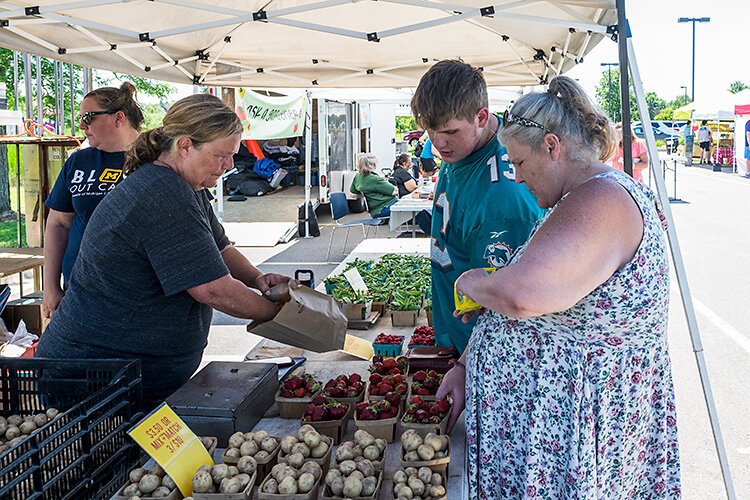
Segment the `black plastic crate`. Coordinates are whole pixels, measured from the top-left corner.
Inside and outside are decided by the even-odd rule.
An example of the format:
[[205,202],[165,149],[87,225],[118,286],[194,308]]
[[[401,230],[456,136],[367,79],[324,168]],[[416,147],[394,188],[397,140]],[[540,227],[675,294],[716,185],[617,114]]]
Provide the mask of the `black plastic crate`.
[[0,499],[52,500],[109,498],[108,492],[124,481],[129,470],[140,459],[140,450],[127,435],[127,430],[141,418],[141,377],[140,362],[133,360],[59,360],[37,359],[0,359],[0,415],[39,413],[50,407],[60,409],[60,415],[35,431],[19,444],[0,455]]

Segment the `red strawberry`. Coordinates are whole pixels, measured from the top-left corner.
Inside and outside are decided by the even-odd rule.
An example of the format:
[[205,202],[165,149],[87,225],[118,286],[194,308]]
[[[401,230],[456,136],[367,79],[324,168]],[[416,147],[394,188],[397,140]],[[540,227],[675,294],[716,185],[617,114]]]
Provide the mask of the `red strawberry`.
[[346,397],[350,398],[357,397],[360,393],[360,391],[355,388],[351,387],[346,393]]
[[417,371],[413,376],[413,381],[416,382],[424,382],[424,381],[427,377],[427,373],[423,371]]
[[369,380],[371,384],[377,384],[381,382],[383,378],[380,374],[376,373],[374,373],[370,375]]
[[417,396],[413,396],[410,401],[410,404],[419,405],[423,403],[423,399],[421,397]]
[[381,382],[378,386],[378,391],[380,395],[384,395],[388,393],[389,392],[393,391],[393,386],[384,382]]
[[369,408],[364,408],[361,412],[358,418],[358,419],[363,420],[375,420],[377,419],[377,415],[373,410]]
[[354,373],[349,376],[349,380],[350,384],[354,384],[358,382],[361,382],[362,378],[360,374]]
[[329,398],[323,395],[318,395],[313,398],[312,403],[314,405],[323,405],[329,402]]
[[360,412],[367,407],[368,403],[366,402],[360,402],[355,405],[355,409],[358,413]]
[[406,384],[404,383],[399,383],[395,385],[394,390],[401,395],[406,395],[408,388]]
[[420,409],[416,411],[415,416],[416,420],[420,422],[426,422],[429,417],[429,413],[424,410]]
[[446,399],[442,399],[436,402],[437,409],[438,408],[440,412],[441,413],[446,413],[451,410],[450,409],[450,404],[448,400]]
[[394,392],[390,392],[385,395],[385,400],[391,404],[391,405],[396,406],[400,405],[401,401],[401,398],[399,394]]
[[426,388],[422,387],[418,389],[417,389],[416,393],[419,395],[430,395],[430,390]]
[[338,420],[342,418],[346,415],[347,411],[347,407],[343,405],[334,407],[329,409],[330,420]]
[[290,398],[294,397],[294,395],[292,391],[287,389],[283,389],[280,394],[280,396],[286,398]]
[[395,359],[391,358],[386,358],[383,363],[384,367],[390,370],[394,368],[397,368],[398,365]]
[[306,395],[306,391],[304,387],[300,387],[293,392],[295,398],[296,397],[303,397]]
[[303,382],[299,377],[293,376],[286,380],[284,383],[285,388],[291,391],[294,391],[299,388],[303,386]]
[[315,421],[320,421],[327,420],[327,409],[319,406],[315,406],[313,409],[312,416],[312,420]]
[[427,375],[432,378],[438,378],[439,376],[439,374],[433,369],[428,372]]

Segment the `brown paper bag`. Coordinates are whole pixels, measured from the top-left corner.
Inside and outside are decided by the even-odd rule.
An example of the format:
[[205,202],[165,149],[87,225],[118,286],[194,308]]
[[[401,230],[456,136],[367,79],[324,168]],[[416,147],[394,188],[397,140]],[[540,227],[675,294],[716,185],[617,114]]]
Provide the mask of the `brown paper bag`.
[[315,352],[325,352],[343,349],[348,321],[340,306],[331,296],[321,293],[302,285],[298,285],[293,281],[289,281],[290,301],[286,303],[274,319],[263,323],[251,323],[248,327],[249,332],[275,341]]

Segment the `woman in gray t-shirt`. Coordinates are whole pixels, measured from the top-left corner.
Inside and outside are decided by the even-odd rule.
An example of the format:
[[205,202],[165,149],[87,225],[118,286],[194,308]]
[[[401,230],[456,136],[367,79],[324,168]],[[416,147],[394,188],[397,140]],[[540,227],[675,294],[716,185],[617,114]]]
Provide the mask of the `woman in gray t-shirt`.
[[241,126],[237,116],[218,99],[208,95],[194,95],[176,102],[165,115],[163,127],[143,133],[128,153],[125,165],[126,179],[102,201],[91,217],[83,238],[79,257],[72,271],[69,288],[40,341],[36,356],[50,358],[139,358],[142,364],[144,397],[147,406],[158,404],[187,381],[198,367],[206,344],[213,307],[236,317],[265,321],[274,317],[281,306],[247,288],[252,287],[265,294],[272,285],[289,281],[288,277],[260,272],[231,244],[213,213],[206,188],[212,188],[224,172],[233,166],[232,157],[239,147]]

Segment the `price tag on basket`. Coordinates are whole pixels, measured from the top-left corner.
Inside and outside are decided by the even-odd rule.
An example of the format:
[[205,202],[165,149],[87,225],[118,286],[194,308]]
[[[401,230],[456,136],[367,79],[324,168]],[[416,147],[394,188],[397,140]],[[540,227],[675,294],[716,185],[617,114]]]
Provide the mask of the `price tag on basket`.
[[353,289],[357,292],[361,292],[367,294],[368,290],[367,286],[357,268],[352,268],[343,273],[349,282]]
[[169,475],[183,494],[187,496],[192,494],[192,477],[199,467],[206,464],[214,465],[213,460],[200,440],[165,402],[127,432]]

